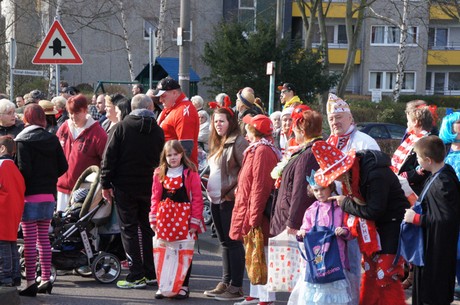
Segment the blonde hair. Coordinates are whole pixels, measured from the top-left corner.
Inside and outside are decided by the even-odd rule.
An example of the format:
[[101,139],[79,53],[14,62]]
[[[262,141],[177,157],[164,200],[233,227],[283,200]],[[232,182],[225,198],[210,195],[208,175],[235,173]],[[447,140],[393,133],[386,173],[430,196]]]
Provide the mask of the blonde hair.
[[196,165],[190,160],[181,144],[178,140],[170,140],[165,143],[163,150],[160,157],[159,174],[158,172],[160,182],[164,182],[167,172],[168,168],[168,164],[166,159],[166,155],[172,150],[176,151],[177,153],[182,154],[181,163],[184,167],[188,168],[193,171],[197,171]]

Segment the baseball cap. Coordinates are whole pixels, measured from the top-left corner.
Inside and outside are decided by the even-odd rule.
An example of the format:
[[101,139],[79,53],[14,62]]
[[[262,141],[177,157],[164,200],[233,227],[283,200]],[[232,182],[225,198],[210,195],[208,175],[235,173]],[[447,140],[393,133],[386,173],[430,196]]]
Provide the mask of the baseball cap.
[[158,91],[155,96],[159,97],[160,96],[165,92],[171,90],[179,89],[181,88],[178,82],[172,78],[171,77],[167,77],[163,79],[157,84],[157,87]]
[[278,85],[278,90],[280,91],[284,90],[288,90],[296,92],[295,86],[293,84],[289,83],[284,83],[283,85],[279,86]]
[[247,116],[243,117],[243,122],[252,126],[257,130],[263,134],[266,135],[271,135],[273,131],[273,124],[269,117],[268,117],[264,115],[260,114],[253,117],[249,116],[251,115],[245,115]]

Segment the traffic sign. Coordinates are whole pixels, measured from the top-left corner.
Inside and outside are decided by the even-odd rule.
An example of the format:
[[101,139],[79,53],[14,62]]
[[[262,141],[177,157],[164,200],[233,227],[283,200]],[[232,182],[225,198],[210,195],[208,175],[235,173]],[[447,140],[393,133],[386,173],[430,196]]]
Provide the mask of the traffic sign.
[[34,57],[32,61],[33,64],[74,64],[76,65],[83,64],[83,60],[76,49],[62,26],[58,20],[55,20]]
[[36,70],[26,70],[18,69],[14,69],[12,70],[14,75],[32,76],[44,76],[44,71]]

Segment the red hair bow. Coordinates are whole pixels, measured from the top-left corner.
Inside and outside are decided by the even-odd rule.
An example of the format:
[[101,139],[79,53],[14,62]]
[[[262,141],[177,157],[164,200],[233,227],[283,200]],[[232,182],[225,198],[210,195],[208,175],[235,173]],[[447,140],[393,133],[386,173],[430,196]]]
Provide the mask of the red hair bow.
[[299,105],[295,107],[291,115],[291,116],[293,123],[292,125],[295,126],[302,118],[303,120],[303,112],[304,112],[311,109],[309,106],[305,105]]
[[227,109],[230,113],[232,117],[234,114],[233,110],[231,108],[231,101],[228,95],[227,94],[224,98],[224,106],[222,106],[218,103],[214,101],[213,102],[209,102],[209,106],[211,109],[222,108]]

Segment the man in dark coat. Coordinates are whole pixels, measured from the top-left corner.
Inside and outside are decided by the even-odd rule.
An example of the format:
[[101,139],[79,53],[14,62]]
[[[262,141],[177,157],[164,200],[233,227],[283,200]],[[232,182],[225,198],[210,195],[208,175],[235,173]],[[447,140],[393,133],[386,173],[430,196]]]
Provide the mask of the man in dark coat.
[[[154,118],[152,100],[144,94],[139,94],[133,97],[131,104],[133,111],[115,126],[108,140],[101,167],[101,181],[103,197],[111,203],[114,197],[120,223],[122,241],[129,264],[129,273],[125,279],[117,283],[118,288],[144,288],[148,280],[156,279],[152,251],[152,242],[153,232],[150,227],[148,216],[150,211],[151,190],[154,170],[159,164],[160,157],[164,144],[164,135],[162,130],[157,124]],[[142,258],[139,240],[138,227],[142,232],[141,242],[143,253]]]

